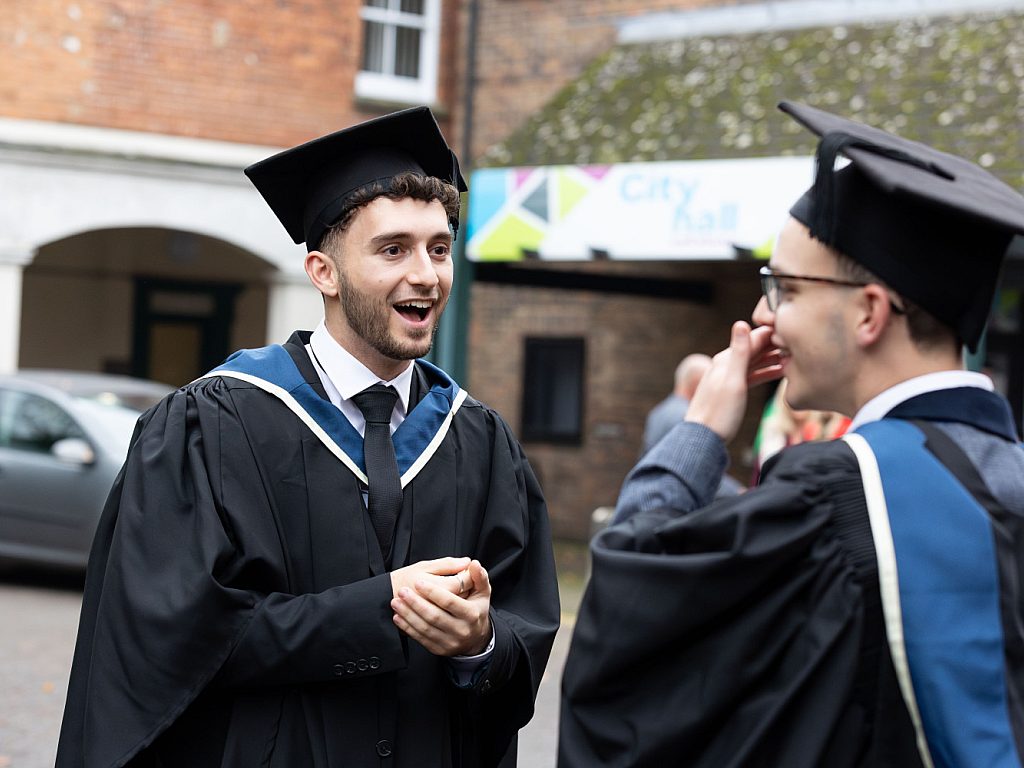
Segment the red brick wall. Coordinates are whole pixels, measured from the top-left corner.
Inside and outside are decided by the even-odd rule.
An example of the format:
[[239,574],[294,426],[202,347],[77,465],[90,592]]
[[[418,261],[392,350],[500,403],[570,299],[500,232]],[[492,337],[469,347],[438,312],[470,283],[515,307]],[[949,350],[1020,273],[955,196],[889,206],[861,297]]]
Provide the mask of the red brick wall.
[[[714,353],[727,344],[730,322],[748,315],[760,293],[753,266],[725,263],[704,269],[714,282],[716,301],[711,305],[668,299],[556,289],[478,283],[473,286],[468,387],[472,395],[500,411],[518,434],[521,414],[524,339],[529,336],[582,336],[586,346],[583,445],[571,447],[524,442],[528,457],[541,478],[548,501],[555,536],[587,538],[591,511],[598,506],[614,505],[622,479],[637,460],[646,412],[670,392],[675,367],[686,354],[697,352]],[[733,445],[733,474],[746,481],[750,472],[742,463],[744,450],[752,440],[764,394],[755,392],[745,427]],[[694,277],[693,265],[665,263],[657,270],[683,280]],[[743,307],[740,313],[728,307]]]
[[[354,103],[353,80],[360,63],[362,26],[358,16],[361,0],[240,0],[229,2],[206,0],[5,0],[0,22],[0,115],[249,143],[287,146],[387,111],[388,107]],[[444,41],[440,101],[445,107],[455,81],[450,71],[454,42]],[[457,40],[457,0],[443,1],[443,34]]]

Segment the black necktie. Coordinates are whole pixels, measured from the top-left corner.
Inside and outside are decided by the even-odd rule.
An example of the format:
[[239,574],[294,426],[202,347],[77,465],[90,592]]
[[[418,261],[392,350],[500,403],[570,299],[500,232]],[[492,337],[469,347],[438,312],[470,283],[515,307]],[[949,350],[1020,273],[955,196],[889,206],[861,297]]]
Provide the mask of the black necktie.
[[368,511],[385,560],[389,558],[395,523],[402,504],[402,491],[399,473],[390,431],[391,417],[398,395],[395,389],[381,384],[376,384],[353,396],[353,400],[362,413],[366,422],[364,436],[364,454],[368,483]]

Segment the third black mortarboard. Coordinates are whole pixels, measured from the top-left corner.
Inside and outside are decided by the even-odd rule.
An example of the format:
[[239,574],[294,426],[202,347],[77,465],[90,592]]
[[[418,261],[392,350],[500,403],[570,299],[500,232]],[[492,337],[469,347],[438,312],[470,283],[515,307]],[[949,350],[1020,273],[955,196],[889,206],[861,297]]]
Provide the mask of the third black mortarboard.
[[[1015,233],[1024,233],[1024,197],[980,167],[960,157],[804,105],[782,102],[779,107],[821,138],[814,184],[789,212],[809,228],[812,236],[866,267],[895,290],[930,313],[958,334],[971,350],[976,348],[987,320],[1003,257]],[[840,153],[851,163],[836,171],[835,160]]]
[[305,241],[309,250],[317,248],[324,233],[339,218],[348,195],[363,185],[410,171],[437,178],[452,184],[462,193],[467,189],[456,157],[447,144],[430,110],[426,107],[416,107],[376,118],[291,148],[249,166],[245,172],[297,244]]

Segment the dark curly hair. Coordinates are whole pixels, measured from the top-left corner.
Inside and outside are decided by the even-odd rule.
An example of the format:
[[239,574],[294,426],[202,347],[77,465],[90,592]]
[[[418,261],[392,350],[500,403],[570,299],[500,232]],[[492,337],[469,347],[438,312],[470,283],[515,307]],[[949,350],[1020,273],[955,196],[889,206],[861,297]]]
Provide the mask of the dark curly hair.
[[379,197],[386,197],[393,200],[408,198],[429,202],[436,200],[443,204],[449,223],[456,232],[458,228],[461,199],[457,188],[451,184],[436,178],[413,172],[405,172],[395,176],[371,182],[356,189],[347,195],[342,212],[336,221],[330,226],[321,239],[319,250],[330,253],[335,251],[342,234],[348,227],[358,210]]

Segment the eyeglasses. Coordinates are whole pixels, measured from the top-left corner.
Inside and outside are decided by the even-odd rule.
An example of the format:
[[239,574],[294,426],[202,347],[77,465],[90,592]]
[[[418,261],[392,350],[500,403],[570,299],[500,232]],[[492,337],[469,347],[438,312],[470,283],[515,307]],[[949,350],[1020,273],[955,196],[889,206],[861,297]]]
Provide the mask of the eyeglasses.
[[767,265],[760,268],[759,272],[762,291],[767,301],[768,309],[774,312],[778,307],[781,291],[780,279],[822,283],[846,287],[864,287],[870,283],[850,281],[827,277],[797,275],[775,272]]
[[[843,287],[864,287],[872,283],[843,280],[835,278],[803,275],[797,275],[775,272],[767,265],[761,267],[759,271],[762,291],[766,299],[769,311],[775,312],[779,304],[781,291],[780,280],[796,280],[828,284]],[[904,314],[906,310],[896,305],[890,298],[890,305],[895,314]]]

